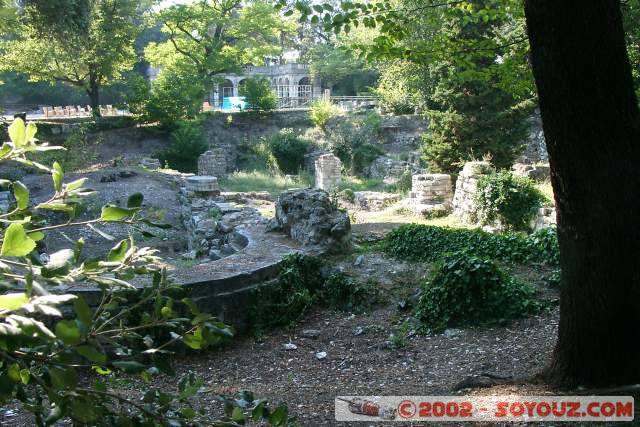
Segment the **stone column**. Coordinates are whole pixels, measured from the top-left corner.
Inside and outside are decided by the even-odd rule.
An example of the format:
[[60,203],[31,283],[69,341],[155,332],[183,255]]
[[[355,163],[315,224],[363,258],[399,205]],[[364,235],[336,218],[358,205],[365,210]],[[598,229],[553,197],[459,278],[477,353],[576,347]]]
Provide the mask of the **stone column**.
[[474,200],[478,181],[482,176],[490,174],[494,172],[494,168],[487,162],[467,162],[457,179],[455,193],[453,199],[453,213],[459,217],[464,222],[472,224],[475,223],[474,215],[476,208]]
[[225,150],[217,148],[207,151],[201,155],[198,160],[198,175],[205,176],[212,176],[220,178],[225,177],[227,168]]
[[335,186],[341,182],[341,175],[342,165],[339,158],[331,154],[325,154],[318,158],[315,163],[315,187],[327,191],[332,190]]

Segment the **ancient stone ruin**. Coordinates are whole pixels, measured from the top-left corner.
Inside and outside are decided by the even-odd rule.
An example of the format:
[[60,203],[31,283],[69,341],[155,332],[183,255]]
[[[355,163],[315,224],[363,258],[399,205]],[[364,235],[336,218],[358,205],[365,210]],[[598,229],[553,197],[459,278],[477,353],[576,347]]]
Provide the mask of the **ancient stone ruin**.
[[475,213],[476,209],[475,200],[475,196],[479,179],[483,176],[491,174],[496,170],[487,162],[479,161],[474,162],[467,162],[464,166],[457,179],[455,193],[453,199],[453,211],[454,215],[458,216],[462,222],[471,224],[475,223]]
[[401,197],[399,194],[391,193],[367,191],[354,192],[354,204],[360,209],[368,211],[380,211],[391,205],[400,201]]
[[207,176],[211,176],[221,178],[226,175],[227,166],[226,155],[224,149],[214,149],[207,151],[201,155],[198,160],[198,175]]
[[186,178],[186,190],[195,193],[199,196],[214,196],[220,194],[220,190],[217,178],[213,176],[191,176]]
[[309,248],[335,253],[346,250],[350,247],[351,235],[351,227],[348,215],[332,204],[329,194],[325,191],[317,189],[303,189],[299,190],[291,190],[281,193],[276,203],[276,214],[268,228],[273,231],[282,231],[294,240]]
[[315,187],[323,190],[330,191],[336,187],[341,181],[342,164],[339,158],[331,154],[326,154],[319,157],[315,162]]
[[443,216],[450,212],[452,208],[453,193],[451,176],[446,174],[420,174],[412,176],[411,205],[416,213],[431,216]]
[[512,173],[515,175],[529,178],[536,181],[542,181],[550,179],[550,168],[549,164],[533,164],[515,163],[512,167]]

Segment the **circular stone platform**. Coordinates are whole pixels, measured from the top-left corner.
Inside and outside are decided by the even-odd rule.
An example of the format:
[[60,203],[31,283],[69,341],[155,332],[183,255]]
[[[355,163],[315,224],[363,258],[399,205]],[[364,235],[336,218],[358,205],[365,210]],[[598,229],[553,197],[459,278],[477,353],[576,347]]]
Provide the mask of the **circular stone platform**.
[[[174,270],[170,274],[171,280],[183,286],[188,297],[194,300],[201,309],[216,316],[221,320],[231,324],[241,333],[248,329],[248,308],[252,291],[261,284],[276,277],[279,272],[283,258],[290,254],[307,252],[298,244],[281,233],[267,233],[265,224],[240,224],[234,230],[246,238],[247,244],[241,251],[224,258]],[[64,290],[67,292],[82,295],[89,305],[96,305],[100,303],[101,291],[96,286],[76,285]],[[151,278],[145,277],[137,281],[136,286],[143,288]]]

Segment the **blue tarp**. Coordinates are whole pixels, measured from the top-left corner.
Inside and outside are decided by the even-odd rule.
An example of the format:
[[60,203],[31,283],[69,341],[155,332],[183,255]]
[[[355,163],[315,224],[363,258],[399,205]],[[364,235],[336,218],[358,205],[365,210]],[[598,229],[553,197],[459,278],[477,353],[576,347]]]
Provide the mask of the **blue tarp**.
[[245,101],[245,97],[224,97],[221,109],[224,110],[244,110],[247,108],[247,104]]

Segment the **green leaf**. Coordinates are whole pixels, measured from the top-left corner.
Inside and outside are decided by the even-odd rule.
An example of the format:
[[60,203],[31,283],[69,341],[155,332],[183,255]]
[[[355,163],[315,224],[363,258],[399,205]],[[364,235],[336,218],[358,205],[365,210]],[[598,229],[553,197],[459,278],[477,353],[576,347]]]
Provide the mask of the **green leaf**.
[[74,300],[74,311],[81,322],[86,326],[90,326],[92,322],[92,315],[93,317],[92,311],[86,302],[82,297],[78,297],[78,298]]
[[20,367],[18,363],[14,363],[10,365],[9,366],[7,372],[10,379],[15,383],[17,383],[21,381],[20,376]]
[[15,118],[13,122],[8,129],[9,136],[16,148],[23,146],[26,142],[26,130],[25,125],[23,120],[19,118]]
[[77,372],[71,367],[62,368],[57,366],[49,366],[48,371],[52,384],[56,387],[62,389],[72,388],[76,386],[78,382]]
[[54,253],[50,255],[50,259],[41,272],[44,277],[51,277],[66,274],[69,270],[70,265],[75,256],[74,251],[70,249],[64,249]]
[[279,406],[275,411],[270,414],[269,419],[269,423],[274,426],[285,425],[287,421],[288,417],[288,410],[286,406]]
[[106,355],[99,351],[94,347],[90,345],[81,345],[76,347],[76,351],[81,355],[91,361],[96,363],[103,364],[107,361]]
[[5,157],[10,154],[14,147],[14,145],[10,143],[4,143],[0,148],[0,159],[4,158]]
[[189,347],[197,350],[202,348],[203,339],[202,338],[202,333],[199,334],[195,333],[193,334],[186,334],[183,338],[183,342]]
[[65,190],[70,192],[78,189],[82,187],[86,183],[87,179],[88,178],[82,178],[71,182],[64,185]]
[[36,246],[36,242],[27,235],[22,225],[20,224],[12,223],[5,231],[1,250],[0,251],[0,255],[5,256],[14,256],[19,257],[28,255]]
[[109,205],[107,205],[102,208],[101,217],[100,219],[104,221],[119,221],[132,215],[139,210],[136,208],[130,209]]
[[35,231],[37,232],[31,232],[27,234],[29,238],[30,238],[36,242],[41,240],[45,237],[44,233],[40,231]]
[[74,208],[71,206],[67,204],[59,203],[41,203],[36,206],[36,209],[42,209],[56,211],[61,211],[71,215],[74,213]]
[[81,334],[79,329],[75,321],[69,320],[61,320],[56,324],[55,331],[55,335],[60,339],[67,345],[73,345],[78,344],[81,340]]
[[244,423],[246,418],[244,414],[240,408],[239,407],[235,407],[232,412],[231,417],[234,422],[240,423]]
[[19,308],[28,302],[28,298],[26,293],[9,293],[4,295],[0,295],[0,310],[6,310],[10,311],[15,310]]
[[15,181],[13,184],[13,192],[17,202],[18,209],[22,210],[27,208],[29,203],[29,191],[27,187],[19,181]]
[[27,369],[22,369],[20,372],[20,378],[22,383],[26,385],[27,384],[29,383],[30,379],[30,371]]
[[62,187],[64,175],[63,169],[62,168],[58,162],[54,162],[53,164],[53,168],[51,172],[52,174],[52,179],[54,184],[54,188],[56,192],[58,192],[62,191]]
[[33,140],[37,132],[37,127],[35,123],[31,122],[29,122],[26,128],[25,142],[29,142]]
[[112,248],[107,257],[108,261],[113,262],[123,262],[125,258],[128,248],[128,242],[126,239],[122,239],[117,245]]

